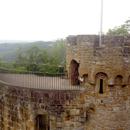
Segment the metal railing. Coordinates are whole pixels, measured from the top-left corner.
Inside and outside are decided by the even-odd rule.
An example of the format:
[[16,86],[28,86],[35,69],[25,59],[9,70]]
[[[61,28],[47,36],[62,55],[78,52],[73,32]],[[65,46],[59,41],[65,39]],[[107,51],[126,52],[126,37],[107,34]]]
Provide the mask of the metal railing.
[[18,71],[14,69],[12,69],[0,68],[0,81],[1,81],[14,86],[30,88],[42,89],[53,90],[80,90],[81,88],[82,87],[78,85],[76,86],[71,85],[70,81],[64,73],[48,73],[38,72],[34,71],[36,72],[28,71]]

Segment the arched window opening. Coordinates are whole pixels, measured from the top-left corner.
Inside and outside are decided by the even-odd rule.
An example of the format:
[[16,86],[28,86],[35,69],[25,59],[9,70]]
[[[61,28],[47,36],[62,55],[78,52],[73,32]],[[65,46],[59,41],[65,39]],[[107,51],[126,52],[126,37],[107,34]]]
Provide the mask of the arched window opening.
[[123,79],[124,78],[120,75],[117,75],[115,79],[115,85],[122,85]]
[[36,126],[35,130],[50,130],[49,125],[48,116],[46,115],[37,115],[36,120]]
[[103,79],[100,79],[100,84],[99,93],[102,94],[103,94]]
[[78,72],[79,67],[79,63],[78,63],[74,60],[72,60],[70,66],[70,75],[71,81],[71,85],[79,85],[80,83],[78,77],[79,79],[79,70]]
[[88,82],[88,74],[85,74],[81,77],[83,77],[83,81],[84,83]]
[[102,94],[106,91],[107,81],[108,78],[106,74],[102,72],[101,72],[97,74],[96,75],[96,81],[97,91],[101,94]]

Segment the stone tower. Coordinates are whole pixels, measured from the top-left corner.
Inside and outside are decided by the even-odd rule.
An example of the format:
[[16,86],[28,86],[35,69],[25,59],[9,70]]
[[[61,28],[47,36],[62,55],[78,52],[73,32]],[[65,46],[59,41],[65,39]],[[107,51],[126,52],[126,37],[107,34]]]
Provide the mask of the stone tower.
[[[86,109],[89,116],[86,122],[86,130],[130,130],[130,36],[125,37],[123,36],[103,36],[102,46],[99,46],[99,37],[95,35],[79,35],[77,36],[69,36],[67,39],[67,49],[66,58],[67,62],[66,66],[69,78],[71,79],[71,83],[74,84],[79,83],[74,80],[79,80],[79,78],[74,79],[74,76],[83,78],[82,85],[85,86],[85,91],[83,95],[85,101],[84,106]],[[76,68],[76,64],[79,66]]]

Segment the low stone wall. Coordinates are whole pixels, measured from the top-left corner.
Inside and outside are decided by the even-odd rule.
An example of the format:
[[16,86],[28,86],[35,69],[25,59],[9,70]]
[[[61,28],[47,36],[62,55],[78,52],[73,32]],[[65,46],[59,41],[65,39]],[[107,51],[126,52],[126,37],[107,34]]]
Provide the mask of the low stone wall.
[[51,130],[53,129],[53,130],[57,129],[62,126],[58,126],[59,122],[61,122],[61,115],[66,111],[66,107],[70,107],[71,106],[67,104],[70,104],[79,94],[79,92],[74,90],[75,91],[59,90],[61,91],[55,90],[44,90],[30,89],[18,87],[9,86],[4,84],[0,83],[0,129],[3,130],[36,130],[36,116],[38,115],[47,114],[49,117],[49,125]]
[[40,90],[23,88],[8,86],[4,84],[0,84],[0,130],[36,130],[36,116],[40,114],[47,114],[49,117],[49,124],[50,130],[130,130],[130,86],[109,86],[105,94],[100,94],[95,91],[95,85],[87,84],[83,91],[58,91]]

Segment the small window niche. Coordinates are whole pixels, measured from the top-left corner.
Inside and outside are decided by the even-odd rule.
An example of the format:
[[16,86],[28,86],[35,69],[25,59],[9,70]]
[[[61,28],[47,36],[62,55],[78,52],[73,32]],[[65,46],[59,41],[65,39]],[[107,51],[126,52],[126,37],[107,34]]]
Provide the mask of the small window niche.
[[102,94],[103,94],[103,79],[100,79],[100,84],[99,93]]
[[36,116],[36,121],[35,130],[50,130],[49,122],[48,117],[48,115],[46,114],[41,115],[43,114],[41,114]]
[[70,73],[71,85],[80,85],[79,76],[79,64],[76,60],[72,60],[70,64]]
[[82,85],[85,85],[88,81],[88,74],[83,74],[82,79]]
[[122,85],[123,81],[123,76],[119,75],[118,74],[115,78],[115,85],[120,86]]
[[106,92],[107,84],[108,77],[106,77],[108,76],[104,73],[101,72],[97,74],[96,77],[96,88],[98,93],[100,94],[104,94]]

